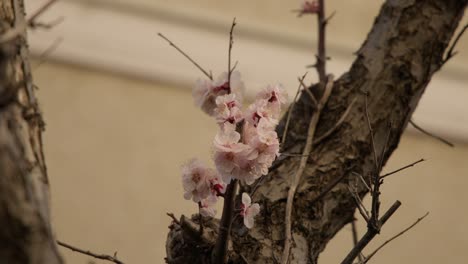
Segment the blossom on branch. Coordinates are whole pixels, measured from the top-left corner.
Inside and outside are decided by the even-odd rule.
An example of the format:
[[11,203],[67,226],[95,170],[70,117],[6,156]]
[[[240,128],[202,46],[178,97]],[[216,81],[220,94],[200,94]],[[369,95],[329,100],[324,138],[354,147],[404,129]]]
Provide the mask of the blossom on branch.
[[232,124],[236,124],[242,120],[243,120],[243,115],[241,109],[240,110],[241,105],[237,99],[235,94],[226,94],[228,95],[218,96],[216,99],[215,117],[218,123],[222,125],[226,122],[228,122]]
[[245,171],[243,172],[248,161],[255,159],[257,155],[250,146],[240,142],[241,137],[240,133],[235,130],[235,126],[227,122],[220,130],[215,137],[214,142],[214,161],[217,169],[226,184],[230,183],[232,177],[240,180],[244,180]]
[[182,179],[184,191],[184,198],[187,200],[191,199],[195,202],[198,202],[206,198],[213,193],[213,188],[221,190],[225,189],[224,185],[219,186],[215,185],[219,183],[213,184],[219,177],[216,171],[210,168],[206,167],[204,163],[197,159],[193,159],[185,163],[182,167]]
[[277,84],[275,85],[269,85],[261,91],[256,96],[257,100],[266,100],[267,102],[267,107],[271,111],[274,118],[278,119],[281,111],[281,107],[288,103],[288,97],[286,92],[282,85],[281,84]]
[[316,14],[318,13],[320,8],[319,3],[315,0],[311,1],[304,1],[302,5],[300,10],[296,10],[298,11],[298,15],[299,17],[305,14]]
[[254,219],[256,215],[260,213],[260,207],[258,203],[251,204],[251,199],[250,197],[246,192],[242,193],[242,202],[240,215],[243,217],[244,221],[244,225],[248,228],[253,228],[254,224]]
[[214,81],[203,79],[198,79],[193,89],[192,94],[196,106],[200,107],[204,112],[211,116],[215,116],[216,101],[217,97],[228,94],[235,94],[237,99],[241,104],[243,94],[245,89],[244,84],[241,79],[240,73],[237,71],[231,72],[230,83],[229,85],[228,80],[228,73],[226,72],[223,73]]

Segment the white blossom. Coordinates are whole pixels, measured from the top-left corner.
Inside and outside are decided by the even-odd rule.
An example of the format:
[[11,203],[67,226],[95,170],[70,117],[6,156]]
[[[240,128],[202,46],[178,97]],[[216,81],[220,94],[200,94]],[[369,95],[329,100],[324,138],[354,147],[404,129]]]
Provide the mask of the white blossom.
[[258,203],[251,204],[251,199],[250,197],[246,192],[242,193],[242,197],[241,216],[243,216],[244,221],[244,225],[248,228],[253,228],[254,224],[254,219],[256,215],[260,213],[260,207]]
[[241,106],[239,102],[236,98],[236,94],[226,94],[228,95],[218,96],[216,100],[216,107],[214,111],[216,120],[220,124],[224,124],[226,121],[232,124],[236,124],[242,120],[243,116],[242,112],[240,108]]
[[211,185],[210,181],[214,178],[218,177],[216,171],[210,168],[206,167],[204,163],[197,159],[192,159],[182,166],[182,179],[184,191],[184,198],[187,200],[192,199],[194,202],[198,202],[203,199],[207,198],[211,193]]
[[194,88],[193,89],[192,93],[196,106],[200,107],[204,112],[211,116],[215,116],[216,101],[217,97],[228,94],[235,94],[238,101],[241,103],[243,95],[245,88],[238,71],[231,72],[230,85],[228,82],[228,73],[226,72],[222,73],[215,81],[201,79],[197,80]]

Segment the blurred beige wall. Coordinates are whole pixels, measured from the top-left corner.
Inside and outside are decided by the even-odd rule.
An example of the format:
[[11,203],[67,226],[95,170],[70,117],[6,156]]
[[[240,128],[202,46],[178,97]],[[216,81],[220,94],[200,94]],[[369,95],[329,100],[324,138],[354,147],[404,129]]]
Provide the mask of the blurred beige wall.
[[[189,214],[195,211],[195,205],[183,199],[180,178],[180,165],[189,158],[197,156],[209,161],[210,155],[209,147],[216,130],[215,123],[194,107],[189,90],[150,83],[63,64],[47,63],[37,68],[34,73],[46,122],[45,147],[52,189],[52,208],[55,230],[59,239],[81,247],[111,254],[117,249],[120,257],[128,263],[163,263],[165,240],[170,220],[166,213]],[[468,182],[468,147],[467,143],[457,142],[457,148],[450,148],[421,134],[406,134],[385,170],[392,170],[424,157],[428,161],[388,179],[383,188],[383,207],[389,206],[395,199],[402,200],[403,206],[384,228],[381,237],[373,242],[370,248],[376,247],[382,240],[398,232],[429,210],[430,214],[426,220],[402,238],[385,248],[375,259],[376,263],[435,263],[464,263],[468,257],[468,229],[464,226],[468,221],[468,213],[464,204],[468,199],[468,194],[465,187]],[[351,232],[347,226],[327,248],[322,263],[337,263],[351,247]],[[87,258],[75,253],[61,250],[69,263],[86,263]]]
[[[292,92],[297,86],[296,76],[303,74],[305,65],[313,63],[315,18],[298,19],[289,11],[298,7],[300,1],[268,0],[221,1],[217,0],[184,1],[140,0],[62,0],[43,17],[46,22],[65,15],[65,21],[52,30],[30,32],[31,51],[37,57],[58,38],[63,38],[62,44],[48,56],[48,61],[34,69],[34,77],[46,122],[45,148],[52,187],[52,208],[55,230],[59,239],[80,247],[102,253],[113,254],[117,249],[119,257],[127,263],[163,263],[165,252],[164,245],[170,221],[165,212],[172,212],[178,216],[195,212],[196,206],[183,199],[180,178],[180,165],[189,158],[200,157],[209,162],[211,142],[216,131],[214,122],[194,107],[189,88],[199,73],[167,44],[156,38],[156,33],[161,31],[186,48],[207,67],[218,73],[225,68],[227,33],[232,17],[236,16],[238,23],[234,54],[251,92],[269,82],[283,82]],[[402,200],[403,205],[366,252],[409,225],[426,212],[430,212],[429,217],[403,237],[384,248],[374,259],[374,263],[467,263],[468,230],[465,226],[468,216],[465,204],[468,198],[465,186],[468,182],[468,111],[466,106],[468,55],[463,49],[468,43],[466,36],[459,43],[460,53],[432,81],[415,116],[426,127],[455,141],[457,148],[450,148],[413,130],[406,132],[385,170],[390,171],[422,158],[428,161],[386,180],[383,190],[383,207],[389,206],[396,199]],[[329,1],[328,11],[337,10],[329,29],[330,71],[338,75],[349,67],[355,51],[365,37],[382,1],[367,0]],[[351,228],[345,227],[331,243],[322,256],[322,263],[338,263],[351,248]],[[89,258],[62,249],[68,263],[88,263]],[[29,8],[33,9],[46,0],[33,0]],[[310,72],[309,82],[315,81],[315,72]],[[360,220],[361,234],[366,230]]]

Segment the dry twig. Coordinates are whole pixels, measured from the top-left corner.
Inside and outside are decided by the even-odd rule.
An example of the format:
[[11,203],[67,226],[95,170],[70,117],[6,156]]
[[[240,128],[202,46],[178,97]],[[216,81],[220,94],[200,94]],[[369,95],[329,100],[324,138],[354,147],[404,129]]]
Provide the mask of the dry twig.
[[420,160],[414,162],[410,164],[398,169],[380,176],[380,179],[382,179],[389,176],[399,172],[408,168],[412,167],[421,162],[425,161],[424,159],[420,159]]
[[94,253],[88,250],[84,250],[68,244],[57,240],[57,244],[61,246],[71,250],[75,252],[90,256],[97,259],[105,260],[116,263],[117,264],[124,264],[124,262],[120,261],[117,257],[117,252],[115,252],[113,256],[108,255],[104,254],[100,254]]
[[425,134],[435,139],[440,141],[445,144],[451,147],[454,147],[454,144],[445,139],[430,132],[424,129],[418,125],[412,120],[409,121],[409,122],[414,128],[418,130],[424,134]]
[[303,84],[303,80],[304,80],[307,74],[307,72],[300,78],[299,79],[299,85],[295,96],[289,107],[287,116],[286,121],[285,128],[282,135],[281,142],[282,146],[284,146],[284,144],[286,141],[287,134],[290,122],[290,119],[296,103],[297,98],[300,92],[301,84]]
[[[367,93],[365,95],[365,113],[366,121],[370,134],[372,151],[374,159],[374,168],[371,179],[372,185],[371,191],[372,201],[371,200],[372,205],[371,212],[369,217],[367,212],[366,215],[361,207],[365,208],[361,201],[357,202],[357,207],[367,222],[367,231],[363,237],[358,242],[348,254],[342,262],[341,264],[352,264],[355,258],[359,256],[362,252],[362,251],[375,236],[380,233],[381,228],[385,223],[395,212],[401,205],[401,201],[396,201],[385,213],[381,218],[379,218],[380,204],[379,195],[380,197],[380,186],[383,182],[379,175],[379,173],[383,165],[384,156],[390,139],[391,131],[391,125],[390,123],[387,135],[385,139],[385,143],[380,154],[380,160],[378,159],[375,141],[368,110]],[[357,201],[360,196],[350,190]]]
[[292,213],[292,207],[294,198],[298,184],[307,164],[308,156],[312,150],[313,142],[317,125],[322,111],[327,102],[333,88],[333,75],[329,75],[327,83],[323,94],[317,106],[317,110],[312,114],[307,134],[307,138],[298,169],[294,175],[288,193],[286,205],[285,220],[285,239],[281,263],[285,264],[288,262],[291,243],[292,236],[291,231],[292,221],[291,217]]
[[360,263],[367,263],[378,251],[391,242],[405,233],[411,229],[415,226],[427,216],[429,215],[429,212],[428,212],[419,218],[412,224],[397,234],[386,241],[376,249],[368,256],[367,256],[363,262],[361,259]]
[[456,45],[463,34],[464,34],[468,27],[468,25],[467,23],[457,35],[454,40],[454,41],[448,50],[448,51],[445,57],[442,61],[440,67],[441,67],[459,52],[455,51],[454,50],[456,46]]
[[229,39],[228,58],[228,84],[230,88],[230,81],[232,72],[237,65],[237,61],[235,64],[233,68],[231,68],[231,54],[234,41],[233,40],[233,32],[234,28],[236,25],[236,18],[234,18],[232,23],[229,35]]
[[45,23],[37,22],[37,18],[50,8],[53,4],[54,4],[59,0],[50,0],[47,2],[35,11],[27,20],[27,25],[33,29],[40,27],[42,28],[49,29],[55,26],[60,23],[64,20],[64,17],[59,17],[53,21],[49,23]]
[[62,37],[59,37],[45,50],[40,54],[38,58],[38,62],[34,67],[34,69],[36,69],[40,66],[45,62],[46,62],[51,53],[53,53],[58,47],[61,43],[62,43],[63,39]]
[[161,33],[158,33],[158,35],[169,43],[169,45],[173,47],[186,58],[195,66],[202,72],[211,80],[213,80],[212,74],[211,71],[209,73],[203,68],[193,59],[186,53],[182,50],[175,44],[165,36]]

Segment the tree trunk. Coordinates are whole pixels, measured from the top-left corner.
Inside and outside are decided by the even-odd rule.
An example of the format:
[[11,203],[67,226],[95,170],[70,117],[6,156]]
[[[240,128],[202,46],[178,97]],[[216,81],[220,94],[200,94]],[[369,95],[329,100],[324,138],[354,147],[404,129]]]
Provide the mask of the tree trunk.
[[49,264],[58,264],[63,262],[58,252],[50,223],[49,200],[49,186],[45,161],[43,153],[41,136],[44,126],[34,93],[28,57],[28,52],[26,38],[26,24],[24,14],[23,0],[6,0],[0,2],[0,63],[0,227],[0,263]]
[[[343,226],[352,221],[356,206],[353,198],[348,189],[349,184],[357,184],[359,195],[364,196],[367,192],[362,183],[352,172],[360,174],[368,181],[374,169],[371,135],[367,125],[365,102],[367,94],[369,118],[373,131],[377,156],[385,163],[395,149],[406,126],[432,76],[442,65],[444,53],[454,33],[467,5],[467,0],[387,0],[382,7],[366,40],[357,53],[357,57],[350,70],[338,79],[334,84],[333,92],[322,114],[316,133],[318,137],[333,127],[353,99],[357,100],[343,124],[329,137],[314,147],[308,159],[307,167],[296,192],[292,215],[292,233],[293,240],[289,263],[317,263],[318,257],[329,241]],[[251,199],[261,205],[261,213],[256,219],[256,226],[248,232],[238,218],[233,224],[232,240],[230,259],[233,263],[278,263],[283,252],[285,226],[284,222],[286,199],[293,175],[299,164],[300,157],[287,157],[279,162],[263,181]],[[204,263],[204,255],[209,254],[212,246],[211,240],[193,241],[180,225],[172,224],[167,243],[167,262],[172,263]],[[313,108],[307,93],[299,98],[292,116],[284,153],[301,153],[304,147],[308,127]],[[329,184],[343,175],[347,177],[317,202],[312,202]],[[285,119],[278,128],[280,136]],[[385,143],[389,132],[388,144]],[[250,191],[245,185],[244,190]]]

